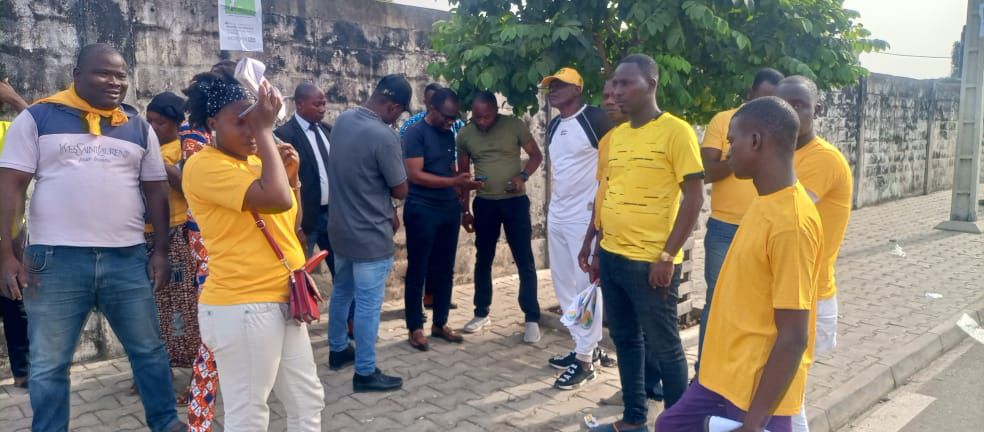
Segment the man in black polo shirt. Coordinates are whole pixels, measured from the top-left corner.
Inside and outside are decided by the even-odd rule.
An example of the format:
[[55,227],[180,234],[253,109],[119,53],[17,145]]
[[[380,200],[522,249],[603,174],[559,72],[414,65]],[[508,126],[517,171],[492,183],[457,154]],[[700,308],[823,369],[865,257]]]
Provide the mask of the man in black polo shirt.
[[472,180],[469,173],[455,173],[455,139],[451,127],[459,117],[459,103],[457,95],[449,89],[438,89],[428,101],[427,113],[423,120],[410,127],[403,137],[405,163],[410,185],[408,197],[403,216],[406,228],[408,261],[405,291],[405,311],[410,345],[424,352],[430,347],[423,331],[423,290],[425,285],[433,295],[434,317],[431,335],[455,343],[461,343],[464,339],[447,325],[451,297],[461,209],[457,191],[476,189],[483,184]]

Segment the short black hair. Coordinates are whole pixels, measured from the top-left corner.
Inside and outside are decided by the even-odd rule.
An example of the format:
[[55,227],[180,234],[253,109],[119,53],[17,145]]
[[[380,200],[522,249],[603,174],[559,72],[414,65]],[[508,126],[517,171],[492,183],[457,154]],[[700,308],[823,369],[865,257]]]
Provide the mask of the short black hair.
[[756,99],[745,104],[735,113],[733,118],[749,122],[757,129],[777,143],[778,147],[792,154],[796,149],[799,126],[799,117],[793,108],[782,99],[774,96],[769,96]]
[[634,54],[631,54],[623,58],[618,64],[635,64],[645,76],[655,80],[658,82],[659,78],[659,67],[653,58],[645,54],[638,53]]
[[210,131],[207,124],[208,115],[207,108],[208,96],[205,92],[202,87],[195,85],[198,83],[224,82],[228,84],[233,84],[240,85],[233,75],[227,73],[210,71],[195,75],[190,86],[182,92],[188,97],[185,106],[185,110],[188,114],[189,125],[193,128],[198,128]]
[[805,86],[813,99],[815,103],[819,101],[819,91],[817,86],[815,82],[811,79],[805,76],[801,75],[795,75],[784,78],[780,82],[780,84],[797,84]]
[[497,98],[493,92],[486,90],[481,90],[475,92],[472,97],[472,104],[478,103],[482,103],[489,104],[497,108],[498,108],[498,103]]
[[122,56],[122,54],[114,47],[105,43],[94,43],[86,46],[80,49],[76,58],[76,63],[75,67],[81,68],[84,63],[90,60],[93,56],[104,54],[110,54]]
[[758,70],[754,77],[752,85],[752,90],[758,89],[760,85],[767,82],[776,87],[783,78],[784,80],[784,75],[778,70],[771,68],[763,68]]
[[446,88],[440,88],[435,91],[430,100],[429,105],[434,108],[438,109],[449,100],[450,100],[458,104],[459,100],[458,96],[453,90]]
[[425,87],[424,91],[425,95],[428,92],[435,91],[435,92],[439,90],[444,88],[441,84],[437,83],[430,83]]
[[179,125],[185,120],[184,108],[186,103],[184,99],[171,92],[164,92],[155,96],[150,102],[147,107],[147,112],[154,112],[166,118]]
[[297,100],[302,100],[316,91],[320,91],[320,88],[313,83],[309,81],[305,81],[296,86],[293,98],[296,104]]

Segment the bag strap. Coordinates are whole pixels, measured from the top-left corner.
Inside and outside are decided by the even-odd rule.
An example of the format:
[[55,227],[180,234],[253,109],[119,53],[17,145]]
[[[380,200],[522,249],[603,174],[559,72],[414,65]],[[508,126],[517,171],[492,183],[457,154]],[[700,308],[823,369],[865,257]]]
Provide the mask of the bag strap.
[[256,211],[251,211],[251,214],[257,226],[263,234],[266,240],[275,254],[277,258],[289,272],[293,271],[290,266],[281,249],[267,228],[265,223]]

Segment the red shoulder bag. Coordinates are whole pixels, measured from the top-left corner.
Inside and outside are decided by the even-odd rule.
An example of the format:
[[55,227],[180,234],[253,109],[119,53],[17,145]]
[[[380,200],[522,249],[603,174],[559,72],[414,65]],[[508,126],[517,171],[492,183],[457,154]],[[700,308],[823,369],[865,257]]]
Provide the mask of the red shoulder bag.
[[256,212],[251,212],[257,226],[263,234],[276,256],[289,272],[289,309],[291,317],[298,322],[309,323],[320,321],[320,313],[319,306],[323,299],[310,273],[328,256],[328,251],[321,251],[313,256],[299,269],[292,269],[279,246],[267,228],[265,223]]

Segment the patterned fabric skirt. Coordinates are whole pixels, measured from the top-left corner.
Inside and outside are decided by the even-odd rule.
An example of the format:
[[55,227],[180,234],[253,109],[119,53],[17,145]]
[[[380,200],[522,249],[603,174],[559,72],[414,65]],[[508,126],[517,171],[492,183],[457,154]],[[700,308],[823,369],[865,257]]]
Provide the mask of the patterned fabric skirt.
[[[199,344],[197,357],[192,372],[192,380],[188,397],[188,432],[211,432],[215,411],[215,401],[218,390],[218,377],[216,365],[213,354],[204,344]],[[208,255],[198,226],[189,212],[189,221],[187,225],[187,240],[196,263],[195,270],[195,285],[199,295],[208,273]]]
[[[201,342],[197,317],[198,294],[195,282],[196,263],[187,242],[183,226],[177,226],[169,229],[169,252],[168,257],[171,269],[171,276],[168,285],[154,293],[158,311],[162,337],[169,355],[171,367],[191,368],[194,362]],[[147,233],[146,237],[149,247],[153,242],[154,233]]]

